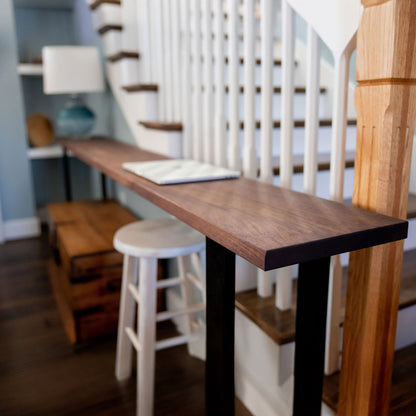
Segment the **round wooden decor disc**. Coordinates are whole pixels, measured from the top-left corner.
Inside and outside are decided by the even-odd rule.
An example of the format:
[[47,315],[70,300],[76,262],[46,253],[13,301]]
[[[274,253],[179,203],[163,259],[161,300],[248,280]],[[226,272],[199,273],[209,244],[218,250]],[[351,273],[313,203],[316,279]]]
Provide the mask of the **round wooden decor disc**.
[[44,115],[40,113],[35,113],[28,117],[26,123],[28,138],[30,144],[34,147],[42,147],[50,145],[52,143],[54,136],[54,130],[52,122]]

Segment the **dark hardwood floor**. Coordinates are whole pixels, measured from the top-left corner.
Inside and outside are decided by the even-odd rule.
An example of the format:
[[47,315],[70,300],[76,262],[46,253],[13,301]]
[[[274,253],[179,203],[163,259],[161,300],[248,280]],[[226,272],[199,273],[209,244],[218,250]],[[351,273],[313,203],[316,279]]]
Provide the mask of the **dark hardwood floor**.
[[[45,232],[41,238],[10,242],[0,246],[0,416],[19,416],[40,415],[44,416],[85,415],[124,416],[135,415],[136,403],[136,386],[135,377],[121,383],[117,382],[114,375],[115,337],[92,343],[75,350],[69,345],[59,318],[48,280],[46,262],[50,252]],[[204,363],[188,355],[184,346],[165,350],[157,353],[156,362],[155,415],[162,416],[166,415],[195,416],[204,415]],[[236,415],[249,416],[249,412],[236,399]],[[160,327],[159,333],[171,332],[173,327]]]

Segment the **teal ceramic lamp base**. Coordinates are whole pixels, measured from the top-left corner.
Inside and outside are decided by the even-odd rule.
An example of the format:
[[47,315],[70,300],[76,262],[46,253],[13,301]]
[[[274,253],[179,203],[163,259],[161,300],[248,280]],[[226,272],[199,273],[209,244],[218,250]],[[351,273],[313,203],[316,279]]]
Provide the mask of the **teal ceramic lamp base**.
[[60,135],[77,138],[81,138],[87,136],[93,128],[95,123],[95,115],[84,103],[79,95],[71,95],[69,100],[66,104],[64,109],[60,111],[57,122]]

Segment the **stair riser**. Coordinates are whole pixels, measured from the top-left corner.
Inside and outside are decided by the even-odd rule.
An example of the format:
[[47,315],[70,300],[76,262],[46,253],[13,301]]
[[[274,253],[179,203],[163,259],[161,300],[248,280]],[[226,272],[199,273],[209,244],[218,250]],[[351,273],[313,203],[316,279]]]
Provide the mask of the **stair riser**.
[[[275,65],[273,68],[273,86],[279,87],[281,84],[282,75],[281,66]],[[261,85],[261,79],[262,81],[261,72],[261,65],[255,65],[254,78],[255,85]],[[244,65],[239,65],[238,73],[238,77],[239,85],[244,85]],[[295,85],[304,85],[305,81],[301,79],[299,75],[298,76],[298,71],[295,70],[294,76],[295,80]],[[228,69],[228,65],[225,65],[224,76],[225,81],[225,85],[229,85],[230,77],[229,71]],[[215,83],[215,73],[213,79]]]
[[140,60],[136,59],[131,59],[127,58],[120,61],[118,65],[121,65],[121,85],[129,85],[139,83],[141,71],[140,70]]
[[[306,97],[305,93],[296,93],[294,96],[294,119],[300,120],[305,118]],[[281,114],[282,110],[281,105],[281,93],[274,93],[272,99],[272,116],[275,121],[281,119]],[[328,104],[328,100],[325,94],[321,94],[319,100],[319,117],[323,119],[327,118],[330,113],[330,109]],[[255,119],[260,120],[262,115],[261,108],[262,108],[261,101],[261,94],[257,93],[255,96],[254,106],[255,112]],[[244,120],[244,94],[240,93],[239,98],[239,114],[240,120]],[[226,96],[225,114],[227,119],[229,118],[229,93]]]
[[121,11],[121,7],[119,5],[111,4],[102,4],[92,12],[92,18],[94,29],[98,30],[104,26],[109,25],[122,25]]
[[108,31],[101,36],[102,43],[105,56],[113,55],[121,50],[122,39],[121,38],[121,32],[119,31]]
[[[331,141],[332,129],[329,125],[324,127],[320,127],[318,134],[319,140],[318,149],[319,153],[329,153],[331,148]],[[298,127],[293,129],[293,154],[304,154],[304,144],[305,128],[301,127]],[[352,151],[355,149],[356,137],[356,126],[347,126],[346,147],[347,151]],[[273,129],[273,156],[278,156],[280,153],[280,139],[281,129]],[[257,152],[260,155],[261,145],[261,129],[255,129],[255,140]],[[244,144],[244,131],[240,130],[240,142],[242,149]]]

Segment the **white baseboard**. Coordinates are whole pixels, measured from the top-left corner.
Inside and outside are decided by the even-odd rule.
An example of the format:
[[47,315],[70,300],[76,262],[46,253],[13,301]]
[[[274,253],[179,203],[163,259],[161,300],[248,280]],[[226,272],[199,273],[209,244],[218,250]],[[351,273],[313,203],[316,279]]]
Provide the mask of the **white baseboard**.
[[3,235],[5,241],[10,240],[23,239],[25,238],[36,237],[40,235],[40,221],[36,216],[31,218],[27,218],[5,221],[3,224]]

